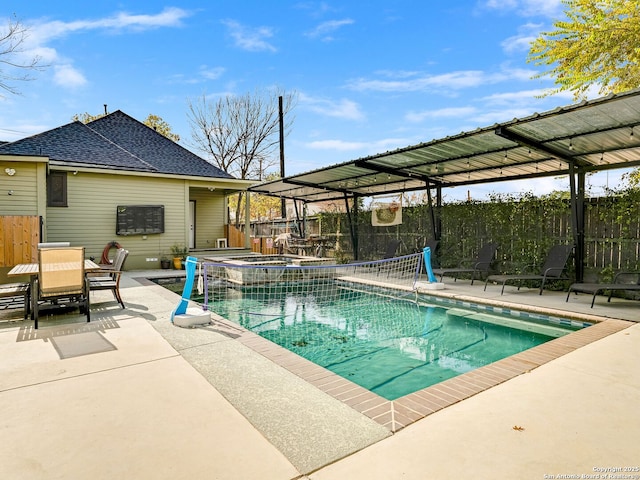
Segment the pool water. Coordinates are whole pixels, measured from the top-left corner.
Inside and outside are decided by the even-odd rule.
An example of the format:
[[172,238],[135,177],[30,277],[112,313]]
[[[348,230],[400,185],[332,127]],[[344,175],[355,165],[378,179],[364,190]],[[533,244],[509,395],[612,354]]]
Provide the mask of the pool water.
[[317,292],[310,286],[290,290],[282,288],[279,296],[273,290],[256,287],[225,287],[215,291],[209,303],[210,310],[387,399],[392,400],[528,349],[578,329],[540,320],[534,322],[504,315],[464,308],[447,308],[416,301],[415,294],[403,298],[346,287],[333,290],[331,294]]

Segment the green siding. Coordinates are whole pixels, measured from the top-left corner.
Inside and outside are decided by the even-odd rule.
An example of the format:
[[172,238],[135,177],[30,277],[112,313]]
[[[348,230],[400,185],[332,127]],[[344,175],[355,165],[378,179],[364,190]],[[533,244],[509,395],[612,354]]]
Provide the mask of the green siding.
[[[37,163],[6,162],[0,162],[0,215],[39,215],[37,198],[38,200]],[[15,170],[15,175],[9,176],[5,171],[7,168]]]
[[[125,267],[129,270],[138,269],[159,268],[159,258],[164,254],[170,256],[170,247],[175,243],[187,244],[189,219],[185,215],[185,192],[196,200],[197,215],[196,222],[196,245],[216,242],[215,238],[221,237],[223,230],[223,196],[204,189],[190,189],[188,180],[135,176],[99,174],[80,172],[76,175],[68,172],[68,207],[48,207],[46,223],[47,241],[69,241],[74,245],[85,245],[87,256],[92,256],[99,260],[106,245],[113,240],[130,251]],[[116,235],[116,209],[118,205],[165,205],[165,234],[120,236]],[[158,261],[150,262],[146,258],[157,258]]]

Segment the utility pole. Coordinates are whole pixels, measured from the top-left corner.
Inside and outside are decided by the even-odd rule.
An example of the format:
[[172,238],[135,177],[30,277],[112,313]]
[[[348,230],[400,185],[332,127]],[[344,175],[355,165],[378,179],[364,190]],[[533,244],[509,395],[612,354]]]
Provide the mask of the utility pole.
[[[280,147],[280,174],[281,178],[285,178],[285,168],[284,145],[284,132],[283,109],[283,97],[279,95],[279,113]],[[281,201],[281,218],[286,220],[286,199],[282,198]]]

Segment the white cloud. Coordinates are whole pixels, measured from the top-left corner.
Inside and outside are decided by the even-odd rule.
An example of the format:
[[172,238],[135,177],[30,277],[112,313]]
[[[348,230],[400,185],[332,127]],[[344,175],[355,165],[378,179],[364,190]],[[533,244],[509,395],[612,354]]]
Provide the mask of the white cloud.
[[531,44],[538,36],[544,25],[541,24],[526,23],[528,24],[523,25],[518,28],[518,34],[510,37],[504,40],[501,45],[505,53],[514,53],[527,52],[530,48]]
[[270,51],[275,52],[277,49],[265,40],[273,37],[273,32],[271,28],[267,27],[249,28],[233,20],[226,20],[222,22],[228,28],[230,36],[234,39],[236,46],[237,46],[244,50],[251,51]]
[[366,142],[348,142],[341,140],[319,140],[317,141],[310,142],[304,145],[310,149],[325,150],[352,151],[360,150],[367,147],[368,143]]
[[215,80],[219,78],[223,75],[226,70],[224,67],[215,67],[211,68],[204,65],[199,68],[199,74],[203,77],[208,80]]
[[523,108],[515,108],[492,110],[494,111],[487,110],[483,110],[483,113],[473,117],[473,120],[479,125],[483,125],[485,126],[500,123],[507,122],[516,118],[521,118],[526,117],[532,114],[531,108],[521,107]]
[[452,108],[446,108],[435,110],[430,110],[418,112],[410,112],[405,115],[405,119],[410,122],[414,122],[416,123],[424,121],[426,119],[449,118],[457,118],[468,117],[476,113],[477,109],[473,107],[454,107]]
[[29,35],[25,38],[21,55],[25,58],[39,58],[41,64],[54,66],[54,83],[66,87],[77,87],[87,84],[87,78],[71,65],[71,60],[61,58],[57,50],[47,45],[49,41],[69,36],[73,34],[94,30],[102,30],[112,33],[119,33],[124,30],[140,31],[163,27],[176,27],[181,26],[182,20],[190,15],[188,11],[170,6],[158,14],[152,15],[145,14],[135,15],[122,12],[109,17],[93,20],[81,20],[70,22],[38,20],[28,25]]
[[[536,72],[532,70],[503,68],[500,72],[490,73],[478,70],[458,71],[433,75],[422,73],[399,72],[395,78],[389,80],[383,79],[368,79],[362,78],[353,80],[347,84],[347,88],[358,91],[406,92],[427,91],[436,91],[441,94],[448,90],[452,91],[516,80],[529,80]],[[385,76],[391,76],[390,72],[384,72]]]
[[563,5],[561,0],[487,0],[483,2],[485,8],[499,10],[503,13],[509,13],[514,11],[519,15],[527,17],[532,16],[544,16],[552,18],[556,18],[561,14]]
[[299,99],[300,105],[305,107],[314,112],[325,116],[334,117],[350,120],[362,120],[364,116],[356,102],[346,99],[342,99],[338,101],[334,101],[326,99],[311,97],[303,94],[299,94]]
[[420,91],[438,87],[447,87],[455,89],[479,85],[483,83],[484,75],[482,71],[460,71],[446,74],[434,75],[423,74],[415,78],[409,78],[405,76],[399,79],[391,80],[366,79],[362,78],[354,80],[348,83],[347,87],[357,91],[409,92]]
[[[41,124],[31,124],[25,123],[15,124],[13,117],[11,120],[7,119],[7,123],[4,123],[4,119],[0,119],[0,138],[4,141],[14,141],[42,132],[51,128],[51,125]],[[2,126],[6,126],[6,129]]]
[[[491,105],[503,105],[524,104],[529,105],[542,96],[550,92],[552,90],[544,87],[539,89],[529,90],[522,90],[518,92],[513,92],[497,93],[480,98],[481,101]],[[573,98],[570,92],[563,92],[554,94],[552,98],[556,99],[556,98],[570,101]]]
[[346,25],[350,25],[354,23],[354,21],[350,19],[345,19],[341,20],[333,20],[324,22],[320,24],[314,29],[306,33],[305,35],[311,38],[320,38],[324,41],[329,41],[333,40],[332,34],[337,30],[342,27]]
[[58,65],[54,67],[54,82],[59,85],[65,88],[76,88],[85,85],[87,81],[83,74],[70,65]]
[[488,0],[485,2],[485,6],[489,8],[499,8],[499,7],[511,9],[516,7],[519,1],[515,0]]
[[111,33],[118,33],[123,30],[131,30],[140,31],[163,27],[177,27],[182,25],[182,19],[190,15],[188,11],[178,8],[170,7],[155,15],[133,15],[126,13],[118,13],[110,17],[94,20],[80,20],[71,22],[53,21],[39,21],[30,26],[29,42],[35,45],[42,45],[53,39],[64,37],[77,32],[96,30],[105,30]]
[[373,154],[398,148],[410,144],[409,140],[398,138],[388,138],[370,142],[357,142],[353,141],[349,142],[335,139],[314,141],[305,144],[305,147],[316,150],[330,150],[344,152],[352,152],[356,151],[365,152],[361,154]]

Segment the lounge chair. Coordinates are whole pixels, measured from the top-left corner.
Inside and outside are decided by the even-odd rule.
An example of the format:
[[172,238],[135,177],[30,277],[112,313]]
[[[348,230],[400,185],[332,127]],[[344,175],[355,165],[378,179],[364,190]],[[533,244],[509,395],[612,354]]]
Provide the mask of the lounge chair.
[[[613,291],[636,291],[640,292],[640,272],[620,272],[615,275],[612,283],[573,283],[569,288],[566,300],[567,302],[572,291],[576,294],[579,292],[584,293],[588,293],[593,295],[591,304],[591,308],[593,308],[596,296],[599,292],[609,291],[608,300],[610,303]],[[632,280],[635,279],[635,283],[625,283],[625,280]]]
[[507,282],[518,282],[518,291],[523,281],[541,281],[539,293],[541,296],[545,284],[547,280],[569,280],[565,273],[567,264],[573,250],[573,245],[557,245],[550,248],[544,264],[538,274],[530,273],[526,273],[534,269],[533,265],[525,266],[522,273],[516,274],[505,274],[489,275],[486,280],[485,285],[485,290],[489,282],[502,283],[501,296],[504,292],[504,287]]
[[401,240],[399,239],[393,239],[387,245],[383,259],[389,259],[394,257],[401,242]]
[[126,250],[122,248],[118,249],[114,258],[113,264],[92,273],[89,277],[89,291],[107,290],[111,290],[117,302],[124,308],[125,307],[119,291],[119,284],[123,266],[129,252]]
[[52,248],[40,248],[38,252],[39,268],[33,291],[33,313],[35,326],[37,330],[40,310],[45,307],[45,302],[52,301],[56,304],[56,308],[63,306],[77,306],[81,313],[86,313],[88,323],[90,319],[90,311],[88,281],[85,274],[84,247],[56,247]]
[[439,267],[438,250],[437,252],[439,245],[439,240],[427,240],[425,243],[424,247],[429,247],[431,252],[431,261],[432,267]]
[[479,279],[484,275],[488,274],[495,259],[495,255],[499,244],[490,242],[483,245],[479,251],[477,258],[470,263],[462,261],[459,267],[449,268],[439,268],[433,269],[434,275],[439,275],[441,282],[445,275],[454,277],[454,281],[457,281],[458,274],[471,274],[471,284],[472,286],[477,275]]
[[[394,258],[401,241],[400,239],[393,239],[388,244],[382,260],[388,260]],[[387,271],[387,278],[391,272],[392,266],[387,262],[382,262],[378,267],[377,275],[384,271]]]

